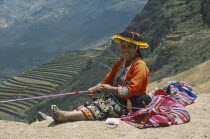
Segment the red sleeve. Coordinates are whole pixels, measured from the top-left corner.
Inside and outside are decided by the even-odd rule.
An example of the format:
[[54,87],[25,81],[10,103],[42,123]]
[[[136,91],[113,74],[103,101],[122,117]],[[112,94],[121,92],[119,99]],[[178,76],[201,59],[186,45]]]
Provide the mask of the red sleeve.
[[106,78],[102,80],[99,84],[107,84],[112,85],[114,78],[118,71],[120,65],[122,61],[122,59],[120,60],[116,63],[114,65],[110,71],[106,76]]
[[130,83],[128,85],[124,86],[122,86],[122,88],[124,88],[125,91],[125,88],[123,87],[126,87],[128,89],[128,93],[123,96],[126,98],[131,97],[135,95],[136,93],[140,94],[144,94],[146,93],[146,89],[148,82],[148,77],[149,71],[146,65],[143,61],[139,61],[135,62],[129,72],[130,72]]

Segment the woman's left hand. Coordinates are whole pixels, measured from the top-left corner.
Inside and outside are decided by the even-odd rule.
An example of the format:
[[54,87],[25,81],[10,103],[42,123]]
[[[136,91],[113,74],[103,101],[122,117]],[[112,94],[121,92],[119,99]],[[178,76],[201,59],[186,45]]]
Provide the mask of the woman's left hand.
[[116,93],[117,89],[117,87],[110,86],[109,84],[101,84],[99,87],[100,92],[103,93]]

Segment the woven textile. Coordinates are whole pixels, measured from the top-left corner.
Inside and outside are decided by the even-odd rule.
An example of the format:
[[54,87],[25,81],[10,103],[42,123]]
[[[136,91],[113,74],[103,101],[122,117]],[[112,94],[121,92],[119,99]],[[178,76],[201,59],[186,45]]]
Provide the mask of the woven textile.
[[103,95],[98,98],[94,98],[91,102],[87,102],[83,105],[78,108],[77,109],[77,110],[82,111],[85,116],[90,120],[99,120],[104,119],[110,117],[119,117],[124,114],[127,114],[127,110],[125,106],[126,105],[126,101],[119,97],[111,94],[105,94],[107,95]]
[[176,81],[171,81],[167,83],[167,84],[163,89],[161,93],[160,89],[159,88],[158,92],[154,92],[155,96],[152,97],[152,103],[148,104],[146,108],[140,110],[134,113],[131,113],[127,116],[124,115],[120,118],[124,121],[134,126],[139,128],[152,127],[169,126],[173,124],[180,124],[185,123],[190,121],[190,115],[188,111],[186,110],[184,106],[188,105],[192,103],[193,103],[196,98],[196,96],[192,90],[191,86],[187,83]]

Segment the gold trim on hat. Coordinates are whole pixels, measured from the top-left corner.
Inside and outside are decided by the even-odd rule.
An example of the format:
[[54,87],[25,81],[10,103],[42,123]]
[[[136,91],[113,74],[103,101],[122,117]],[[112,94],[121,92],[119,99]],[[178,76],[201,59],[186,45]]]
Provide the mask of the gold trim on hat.
[[121,43],[121,39],[122,40],[135,44],[139,46],[139,48],[147,48],[149,46],[146,42],[136,41],[130,38],[122,36],[118,34],[116,36],[115,34],[112,38],[115,42],[120,43]]

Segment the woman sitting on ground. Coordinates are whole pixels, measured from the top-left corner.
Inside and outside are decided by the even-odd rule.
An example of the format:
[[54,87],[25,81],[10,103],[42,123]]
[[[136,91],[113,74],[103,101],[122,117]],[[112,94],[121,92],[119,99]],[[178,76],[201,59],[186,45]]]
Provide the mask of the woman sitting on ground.
[[[52,105],[51,110],[52,108],[52,117],[54,121],[58,123],[70,121],[85,120],[99,120],[104,119],[110,117],[120,117],[121,115],[125,115],[132,111],[135,111],[146,106],[152,99],[146,94],[146,89],[148,82],[148,77],[149,71],[147,66],[143,60],[141,55],[140,48],[147,48],[148,44],[143,41],[143,37],[138,33],[131,31],[126,30],[125,32],[114,35],[112,38],[114,41],[121,44],[121,53],[123,58],[116,62],[109,73],[107,75],[105,79],[97,85],[93,87],[89,88],[89,96],[93,96],[94,93],[99,92],[104,93],[98,98],[94,98],[91,103],[86,103],[73,111],[60,111],[56,105]],[[37,115],[38,120],[49,118],[50,117],[45,116],[41,111]]]

